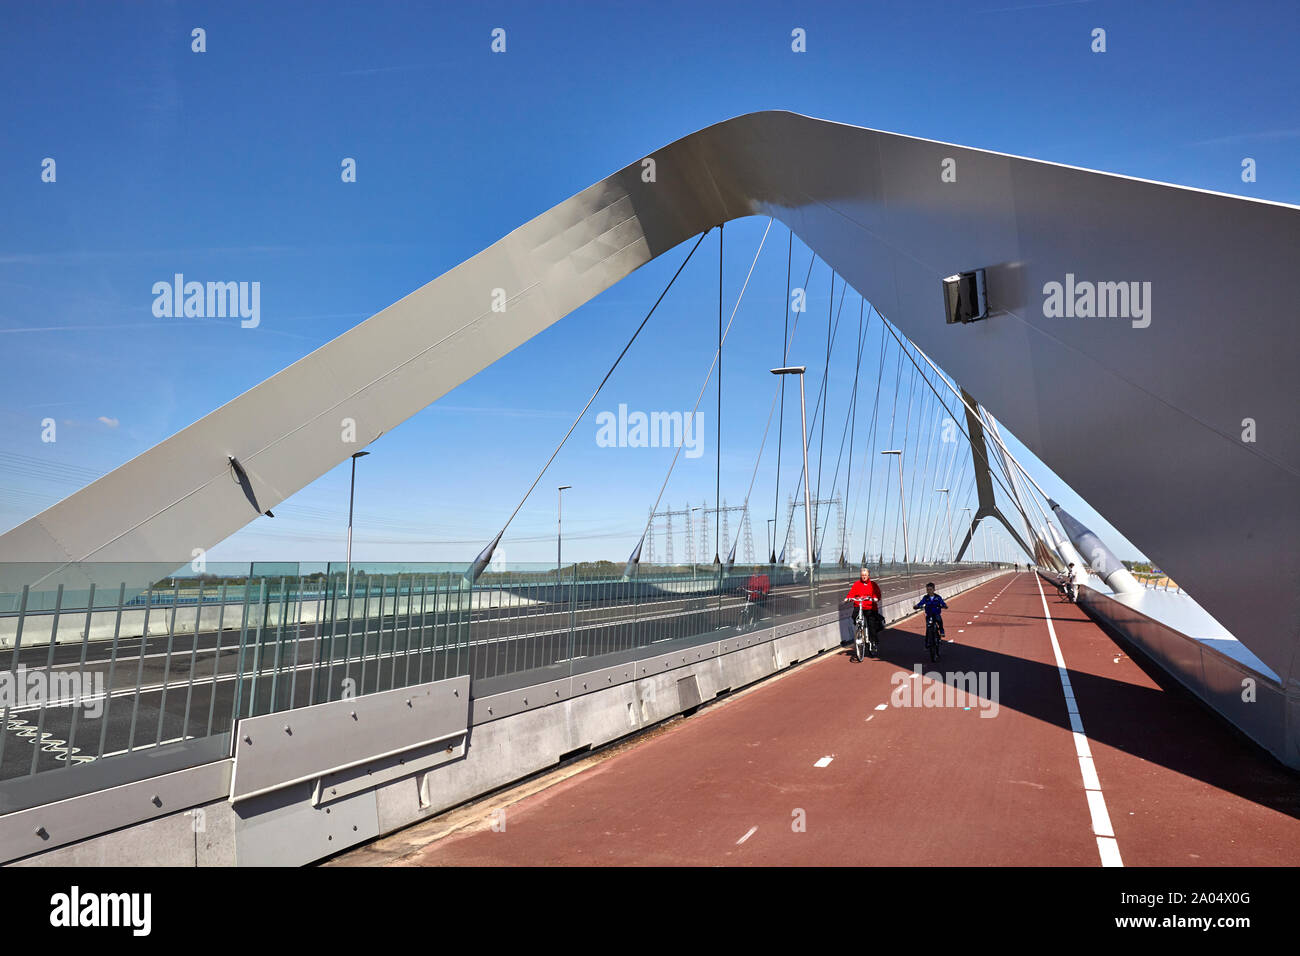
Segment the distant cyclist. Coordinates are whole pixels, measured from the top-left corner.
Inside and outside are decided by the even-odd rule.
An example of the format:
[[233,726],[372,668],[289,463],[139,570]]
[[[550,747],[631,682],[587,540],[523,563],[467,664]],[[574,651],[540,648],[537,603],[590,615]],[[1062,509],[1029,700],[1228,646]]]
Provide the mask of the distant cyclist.
[[1070,563],[1063,582],[1066,594],[1071,602],[1077,602],[1077,574],[1074,563]]
[[926,584],[926,593],[914,607],[914,609],[924,609],[927,625],[933,620],[941,639],[946,639],[941,612],[948,607],[942,597],[936,593],[935,584],[931,582]]
[[[884,619],[880,611],[882,594],[878,584],[871,580],[869,567],[863,566],[860,572],[860,578],[851,587],[843,602],[851,602],[854,607],[874,616],[877,630],[884,629]],[[852,641],[842,641],[843,645]]]

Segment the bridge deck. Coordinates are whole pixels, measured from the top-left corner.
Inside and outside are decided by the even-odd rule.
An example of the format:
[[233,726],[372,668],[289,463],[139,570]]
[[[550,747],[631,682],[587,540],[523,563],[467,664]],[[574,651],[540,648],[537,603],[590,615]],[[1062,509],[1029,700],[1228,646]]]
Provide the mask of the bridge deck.
[[[1124,865],[1294,865],[1300,858],[1300,793],[1296,778],[1179,691],[1166,691],[1077,608],[1041,593],[1034,575],[1023,573],[984,585],[952,601],[945,619],[952,644],[938,665],[924,664],[924,671],[974,671],[999,676],[996,711],[983,699],[946,707],[891,707],[899,684],[930,684],[910,674],[923,658],[923,622],[916,616],[884,633],[880,660],[855,665],[844,652],[826,656],[604,757],[540,790],[535,784],[460,811],[470,822],[439,840],[448,823],[435,819],[337,859],[336,864],[394,862],[409,865],[721,864],[800,865],[1096,865],[1121,858]],[[1045,610],[1050,612],[1087,743],[1073,731]],[[1091,755],[1097,781],[1087,783],[1080,748]],[[1115,840],[1097,839],[1106,817]]]

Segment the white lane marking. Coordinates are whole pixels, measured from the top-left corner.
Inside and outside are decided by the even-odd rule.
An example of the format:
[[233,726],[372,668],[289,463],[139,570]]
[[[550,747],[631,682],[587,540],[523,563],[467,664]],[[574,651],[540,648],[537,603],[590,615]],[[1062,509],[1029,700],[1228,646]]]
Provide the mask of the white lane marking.
[[1080,758],[1080,765],[1085,784],[1085,788],[1100,791],[1100,785],[1092,758]]
[[1119,853],[1117,841],[1112,838],[1098,836],[1097,843],[1103,866],[1116,867],[1123,867],[1123,863]]
[[887,709],[887,704],[882,703],[876,706],[875,709],[877,711],[883,711]]
[[1040,581],[1036,578],[1049,635],[1066,705],[1094,833],[1097,843],[1102,867],[1123,867],[1123,863],[1110,820],[1104,796],[1074,695],[1067,669]]
[[1087,797],[1095,835],[1113,837],[1114,834],[1106,807],[1104,796],[1101,790],[1086,790]]
[[964,628],[960,628],[962,629],[958,629],[958,633],[964,633]]
[[873,719],[875,715],[874,714],[867,716],[866,721],[868,722]]
[[753,826],[737,842],[736,840],[736,845],[742,844],[751,836],[756,832],[758,826]]
[[824,756],[815,762],[814,766],[818,768],[823,768],[827,766],[832,762],[833,758],[832,756]]

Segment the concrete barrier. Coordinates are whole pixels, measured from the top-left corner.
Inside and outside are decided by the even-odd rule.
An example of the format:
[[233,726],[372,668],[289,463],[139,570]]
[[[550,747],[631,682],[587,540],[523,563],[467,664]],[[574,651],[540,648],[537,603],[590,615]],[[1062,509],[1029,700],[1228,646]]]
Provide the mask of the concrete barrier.
[[[449,752],[446,740],[393,755],[391,741],[374,740],[375,759],[356,763],[311,781],[289,782],[274,790],[261,785],[249,798],[230,797],[230,776],[238,776],[237,758],[220,762],[220,774],[190,772],[177,778],[164,809],[144,798],[151,788],[143,781],[0,817],[0,861],[16,860],[19,865],[303,865],[412,824],[556,765],[562,758],[626,737],[841,645],[846,617],[837,610],[588,672],[469,701],[466,737]],[[332,721],[345,700],[275,715],[296,731],[273,736],[264,746],[288,750],[313,737],[310,725],[317,715]],[[947,595],[958,594],[1010,572],[994,569],[946,586]],[[911,597],[885,604],[886,621],[892,623],[913,614]],[[451,680],[406,689],[410,693],[449,689]],[[33,832],[40,829],[48,849],[32,854]],[[258,752],[259,766],[275,765],[275,753]],[[404,693],[392,693],[391,707],[403,709]]]

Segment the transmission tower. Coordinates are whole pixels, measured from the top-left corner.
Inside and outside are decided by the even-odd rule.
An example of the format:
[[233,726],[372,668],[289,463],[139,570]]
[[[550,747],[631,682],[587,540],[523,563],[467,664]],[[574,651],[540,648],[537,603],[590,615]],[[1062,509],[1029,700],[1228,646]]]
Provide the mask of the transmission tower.
[[673,566],[673,535],[672,524],[673,512],[670,510],[664,514],[665,522],[665,535],[666,539],[665,548],[665,564],[669,566]]
[[747,505],[743,508],[742,515],[743,551],[746,564],[750,565],[754,564],[754,555],[751,526],[750,515]]
[[[838,494],[833,498],[811,498],[814,517],[813,543],[819,554],[821,549],[818,545],[818,530],[815,517],[823,505],[831,505],[834,511],[837,529],[834,540],[839,541],[842,549],[845,533],[841,500]],[[787,512],[787,526],[786,551],[793,549],[798,541],[802,541],[803,534],[796,535],[795,512],[805,507],[803,500],[797,500],[790,495]]]

